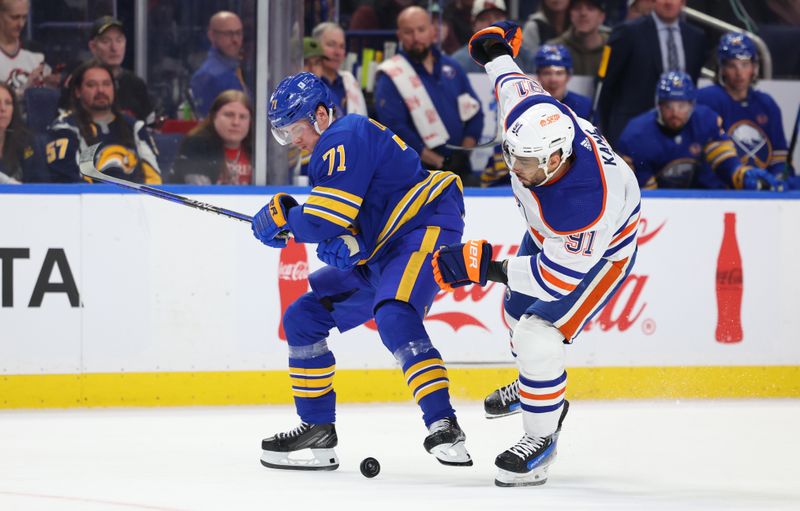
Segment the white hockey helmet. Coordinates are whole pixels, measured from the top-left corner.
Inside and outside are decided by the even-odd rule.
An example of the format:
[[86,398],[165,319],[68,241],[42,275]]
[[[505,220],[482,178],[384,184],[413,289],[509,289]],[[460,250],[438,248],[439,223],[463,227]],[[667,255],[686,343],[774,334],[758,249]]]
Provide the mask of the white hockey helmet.
[[512,170],[518,159],[522,163],[529,160],[544,170],[546,178],[539,185],[546,183],[559,170],[561,166],[548,173],[547,164],[550,156],[561,149],[562,165],[573,153],[572,145],[575,135],[575,129],[572,118],[554,105],[547,103],[540,103],[529,108],[516,119],[506,130],[502,146],[504,158],[509,169]]

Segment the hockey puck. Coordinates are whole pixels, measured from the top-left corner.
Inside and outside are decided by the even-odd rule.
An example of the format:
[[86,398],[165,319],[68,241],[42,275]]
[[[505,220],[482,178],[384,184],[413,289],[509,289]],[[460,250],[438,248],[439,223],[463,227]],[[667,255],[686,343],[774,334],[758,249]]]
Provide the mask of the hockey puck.
[[363,475],[368,478],[372,478],[379,474],[380,470],[380,465],[377,459],[372,457],[368,457],[361,461],[360,470]]

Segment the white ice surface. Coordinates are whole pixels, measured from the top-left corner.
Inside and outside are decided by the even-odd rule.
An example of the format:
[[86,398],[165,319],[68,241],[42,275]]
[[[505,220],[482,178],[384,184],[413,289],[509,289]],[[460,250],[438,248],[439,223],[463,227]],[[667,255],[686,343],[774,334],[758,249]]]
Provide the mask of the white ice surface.
[[[260,466],[260,438],[298,424],[292,407],[247,407],[29,411],[0,411],[0,510],[308,510],[499,510],[526,509],[546,511],[592,509],[625,510],[708,509],[731,510],[800,509],[800,400],[764,400],[760,401],[704,401],[574,402],[559,441],[559,457],[545,486],[507,489],[494,487],[494,457],[521,437],[520,416],[485,421],[479,402],[457,402],[458,413],[475,465],[467,468],[441,466],[421,447],[425,432],[415,405],[340,405],[337,423],[341,467],[333,472],[276,471]],[[374,479],[363,478],[357,466],[367,455],[379,459],[382,472]]]

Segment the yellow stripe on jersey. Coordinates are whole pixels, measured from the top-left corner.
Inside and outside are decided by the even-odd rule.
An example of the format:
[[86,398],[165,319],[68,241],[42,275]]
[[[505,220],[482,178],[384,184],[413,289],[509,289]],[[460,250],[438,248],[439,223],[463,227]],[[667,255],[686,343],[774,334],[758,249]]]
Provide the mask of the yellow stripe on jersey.
[[428,177],[410,189],[398,203],[378,236],[376,246],[372,253],[369,257],[358,264],[363,264],[374,256],[391,237],[396,232],[406,223],[418,213],[422,207],[436,199],[445,189],[454,183],[463,191],[463,186],[459,177],[451,172],[439,171],[429,171],[430,173]]
[[737,155],[735,147],[732,141],[728,140],[727,141],[713,142],[706,145],[705,150],[706,155],[705,156],[706,161],[715,169],[720,163],[732,157],[736,157]]
[[338,189],[326,187],[316,186],[311,191],[311,195],[318,194],[329,195],[347,202],[350,202],[357,206],[361,206],[363,199],[356,195]]
[[312,207],[307,207],[303,206],[303,213],[319,217],[325,220],[335,224],[347,228],[352,224],[348,221],[329,212],[322,210],[314,209],[312,205]]
[[342,202],[332,198],[327,198],[315,195],[312,194],[306,202],[305,205],[316,205],[334,211],[351,220],[354,220],[358,213],[359,209],[347,203]]
[[427,256],[432,253],[436,246],[436,241],[440,235],[441,228],[437,226],[428,226],[419,249],[411,255],[403,273],[395,298],[400,301],[408,302],[412,291]]

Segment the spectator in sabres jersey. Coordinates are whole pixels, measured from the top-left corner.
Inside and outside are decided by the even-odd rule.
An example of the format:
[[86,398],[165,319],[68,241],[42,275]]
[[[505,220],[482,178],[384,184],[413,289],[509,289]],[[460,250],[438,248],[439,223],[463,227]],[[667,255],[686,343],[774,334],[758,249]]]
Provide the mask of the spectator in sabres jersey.
[[[573,70],[570,52],[564,45],[547,44],[540,47],[535,56],[536,72],[538,80],[543,89],[556,99],[571,108],[579,117],[589,120],[591,113],[591,99],[587,97],[568,90],[567,86]],[[501,146],[497,145],[481,176],[481,186],[488,187],[503,185],[510,185],[510,175],[504,159]]]
[[633,118],[623,131],[617,145],[617,152],[633,167],[641,188],[694,188],[717,189],[721,188],[750,189],[771,188],[778,184],[768,172],[740,163],[733,143],[721,128],[722,121],[716,113],[704,105],[695,104],[697,93],[690,76],[684,72],[672,71],[662,75],[656,88],[656,108]]
[[781,112],[777,104],[769,94],[755,89],[753,85],[757,79],[759,62],[757,50],[752,40],[745,34],[732,32],[724,35],[720,40],[717,51],[718,66],[716,83],[700,90],[698,94],[698,102],[711,108],[721,116],[724,129],[735,144],[742,161],[757,168],[766,170],[777,179],[785,180],[789,188],[798,188],[800,181],[796,176],[789,176],[787,166],[788,147],[782,124]]
[[71,110],[60,115],[47,129],[46,154],[50,180],[54,182],[78,182],[83,181],[78,167],[78,153],[87,147],[99,143],[104,143],[97,156],[96,167],[103,172],[117,178],[147,184],[161,184],[162,180],[156,157],[155,146],[143,120],[132,119],[121,112],[116,102],[115,84],[111,68],[97,60],[90,60],[80,65],[72,74],[70,85]]
[[467,151],[451,149],[447,145],[470,148],[475,146],[483,130],[483,116],[480,103],[465,74],[456,61],[440,52],[434,45],[435,31],[429,13],[420,7],[412,6],[402,11],[397,20],[397,35],[402,47],[397,55],[383,62],[379,67],[375,88],[375,100],[378,119],[395,132],[413,149],[419,154],[426,168],[450,170],[457,173],[468,186],[473,180],[472,169]]

